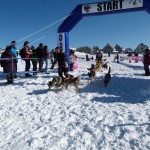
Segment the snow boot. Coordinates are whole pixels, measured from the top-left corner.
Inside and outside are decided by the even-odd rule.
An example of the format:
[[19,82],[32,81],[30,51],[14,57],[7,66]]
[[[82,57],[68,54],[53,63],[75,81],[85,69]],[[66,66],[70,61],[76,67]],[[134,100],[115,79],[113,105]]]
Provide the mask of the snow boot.
[[7,75],[7,83],[10,84],[14,82],[14,77],[12,73],[11,73]]

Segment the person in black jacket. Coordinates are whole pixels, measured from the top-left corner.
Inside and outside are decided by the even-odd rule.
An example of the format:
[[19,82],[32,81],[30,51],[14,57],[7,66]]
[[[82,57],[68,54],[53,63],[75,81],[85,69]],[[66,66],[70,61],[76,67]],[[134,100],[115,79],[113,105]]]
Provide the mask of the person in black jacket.
[[44,48],[42,43],[40,43],[38,47],[36,49],[37,57],[41,59],[38,59],[39,65],[39,71],[42,71],[43,67],[43,50]]
[[63,77],[63,72],[67,80],[68,76],[69,78],[68,73],[68,64],[65,53],[60,49],[62,48],[57,47],[55,48],[56,54],[56,59],[58,63],[58,75],[61,77]]
[[16,59],[14,58],[16,58],[14,54],[11,50],[11,46],[6,46],[6,48],[4,52],[2,54],[1,58],[3,58],[7,60],[2,60],[3,62],[2,61],[2,66],[5,74],[6,72],[7,74],[7,82],[9,83],[13,83],[14,74],[16,73]]
[[143,59],[145,73],[145,76],[149,76],[150,74],[149,66],[150,64],[150,53],[149,49],[145,49],[144,60]]
[[37,75],[37,66],[38,60],[35,58],[37,58],[37,54],[35,49],[33,50],[32,51],[32,55],[31,53],[30,58],[34,58],[35,59],[31,59],[31,60],[33,67],[33,72],[34,70],[33,75]]

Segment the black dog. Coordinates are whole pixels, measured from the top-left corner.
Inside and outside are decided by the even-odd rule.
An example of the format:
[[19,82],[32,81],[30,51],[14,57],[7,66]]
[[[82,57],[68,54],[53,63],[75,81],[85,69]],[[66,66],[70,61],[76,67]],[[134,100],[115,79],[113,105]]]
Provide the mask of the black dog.
[[110,82],[111,78],[110,71],[111,73],[111,68],[109,66],[109,70],[108,73],[105,75],[104,80],[104,84],[106,88],[109,82]]

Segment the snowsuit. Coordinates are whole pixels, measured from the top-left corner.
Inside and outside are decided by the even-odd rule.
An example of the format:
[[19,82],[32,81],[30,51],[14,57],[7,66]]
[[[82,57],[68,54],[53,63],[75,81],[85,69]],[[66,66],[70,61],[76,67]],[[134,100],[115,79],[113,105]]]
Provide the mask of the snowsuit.
[[57,54],[57,58],[56,58],[58,62],[58,73],[60,77],[63,77],[63,72],[64,74],[66,77],[67,79],[68,77],[68,63],[66,58],[65,53],[61,52]]
[[99,51],[96,55],[96,60],[99,62],[103,61],[102,60],[102,53],[100,52]]

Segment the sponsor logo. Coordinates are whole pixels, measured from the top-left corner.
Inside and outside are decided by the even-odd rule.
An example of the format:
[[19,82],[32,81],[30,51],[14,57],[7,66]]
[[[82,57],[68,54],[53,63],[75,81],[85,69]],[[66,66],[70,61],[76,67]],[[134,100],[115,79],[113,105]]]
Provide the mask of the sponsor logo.
[[62,41],[63,39],[63,38],[62,34],[59,34],[59,41]]
[[85,5],[84,7],[84,11],[87,12],[89,12],[90,8],[91,8],[90,5]]
[[58,36],[58,46],[62,49],[64,49],[64,33],[59,33]]
[[141,0],[130,0],[129,5],[134,5],[132,6],[139,4],[137,3],[142,3]]

